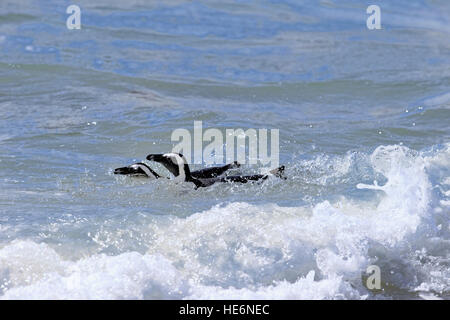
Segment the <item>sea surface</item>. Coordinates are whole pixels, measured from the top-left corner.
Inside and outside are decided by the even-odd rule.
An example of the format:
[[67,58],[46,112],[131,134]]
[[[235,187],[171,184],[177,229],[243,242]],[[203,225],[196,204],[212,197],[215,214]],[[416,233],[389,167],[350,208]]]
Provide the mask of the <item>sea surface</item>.
[[[0,0],[0,299],[450,299],[450,2],[446,0],[413,1],[283,0],[240,1],[220,0],[197,1],[95,0],[59,1],[53,0]],[[193,131],[194,121],[202,121],[204,128],[279,129],[279,162],[286,166],[287,181],[272,177],[260,184],[219,184],[195,190],[190,183],[177,184],[165,179],[153,181],[113,175],[114,168],[145,160],[146,154],[168,152],[174,145],[170,135],[178,127]],[[81,30],[68,30],[66,8],[73,3],[81,7]],[[380,5],[382,30],[369,30],[366,25],[368,5]],[[368,266],[379,266],[381,289],[368,289]],[[268,166],[244,164],[233,173],[248,174],[268,171]]]

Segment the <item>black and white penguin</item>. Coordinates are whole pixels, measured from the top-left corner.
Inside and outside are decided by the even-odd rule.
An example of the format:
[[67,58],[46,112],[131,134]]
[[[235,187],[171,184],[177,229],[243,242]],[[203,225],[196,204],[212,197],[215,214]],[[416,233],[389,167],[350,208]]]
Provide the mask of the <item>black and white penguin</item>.
[[135,163],[131,165],[124,167],[117,168],[114,170],[114,174],[122,175],[126,175],[140,177],[145,177],[155,179],[162,177],[147,165],[147,164],[139,162],[140,163]]
[[[206,187],[218,182],[231,182],[246,183],[252,181],[266,180],[270,175],[261,175],[261,174],[245,176],[230,176],[222,177],[218,176],[212,177],[197,177],[192,174],[185,158],[182,154],[176,153],[167,153],[165,154],[151,154],[146,157],[147,160],[160,163],[172,173],[176,181],[185,181],[194,183],[196,187]],[[285,167],[283,166],[270,171],[270,174],[285,179],[282,175]]]
[[[147,164],[139,162],[125,167],[117,168],[114,170],[114,174],[123,175],[127,175],[135,177],[143,177],[155,179],[162,177],[147,165]],[[235,162],[222,166],[207,168],[191,172],[191,176],[195,178],[201,178],[205,179],[218,177],[226,172],[227,170],[240,167],[240,165],[236,160]]]

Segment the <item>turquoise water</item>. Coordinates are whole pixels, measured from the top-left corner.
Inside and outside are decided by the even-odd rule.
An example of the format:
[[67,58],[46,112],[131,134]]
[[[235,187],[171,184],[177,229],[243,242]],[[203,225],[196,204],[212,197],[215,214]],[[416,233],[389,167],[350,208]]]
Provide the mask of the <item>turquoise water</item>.
[[[164,1],[76,1],[81,8],[81,30],[66,29],[68,1],[2,0],[0,7],[0,298],[169,299],[257,298],[262,299],[449,299],[450,215],[450,3],[446,1],[383,1],[380,5],[382,30],[368,30],[366,9],[370,1]],[[145,159],[146,154],[172,150],[171,132],[179,127],[193,131],[194,121],[203,121],[203,128],[280,129],[280,164],[286,165],[287,181],[271,179],[260,185],[217,185],[195,191],[191,185],[114,176],[112,169]],[[366,267],[372,265],[380,266],[382,290],[366,289]],[[256,173],[268,170],[260,165],[243,165],[238,173]]]

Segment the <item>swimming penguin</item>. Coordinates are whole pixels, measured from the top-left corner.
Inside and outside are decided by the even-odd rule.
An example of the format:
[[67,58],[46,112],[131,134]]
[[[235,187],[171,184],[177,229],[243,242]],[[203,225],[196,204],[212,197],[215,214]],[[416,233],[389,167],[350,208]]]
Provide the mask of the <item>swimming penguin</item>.
[[[148,178],[155,179],[161,178],[161,176],[153,170],[145,163],[140,162],[124,167],[117,168],[114,170],[114,174],[123,175],[127,175],[137,177],[144,177]],[[216,167],[207,168],[191,172],[191,176],[195,178],[201,178],[205,179],[210,178],[214,178],[219,176],[226,172],[227,170],[240,167],[240,164],[235,160],[233,163],[222,166]]]
[[[178,153],[168,153],[164,154],[151,154],[146,157],[147,160],[160,163],[166,167],[174,176],[176,181],[183,181],[195,183],[196,188],[209,186],[217,182],[231,182],[246,183],[250,181],[266,180],[270,175],[261,175],[261,174],[245,176],[230,176],[222,177],[218,176],[212,177],[197,177],[192,174],[186,160],[182,154]],[[282,166],[270,171],[271,174],[280,178],[285,179],[282,175],[286,167]]]
[[125,167],[116,168],[114,171],[114,174],[125,175],[135,176],[140,177],[145,177],[155,179],[160,178],[161,176],[151,169],[147,164],[139,162]]

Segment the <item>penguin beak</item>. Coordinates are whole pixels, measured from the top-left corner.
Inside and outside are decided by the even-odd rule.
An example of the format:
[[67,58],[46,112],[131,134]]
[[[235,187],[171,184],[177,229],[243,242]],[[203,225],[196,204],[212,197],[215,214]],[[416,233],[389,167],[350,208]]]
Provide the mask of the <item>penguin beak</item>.
[[150,161],[161,162],[165,159],[163,155],[164,154],[151,154],[147,156],[146,159]]
[[114,170],[114,174],[122,175],[126,175],[135,174],[136,172],[137,171],[133,170],[129,167],[120,167],[122,168],[117,168]]

